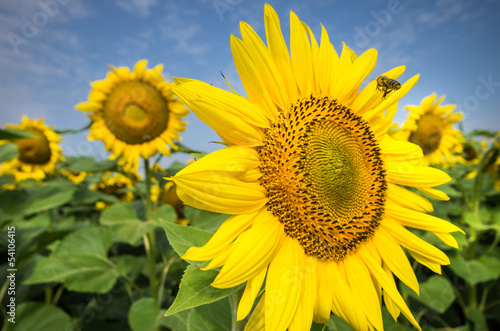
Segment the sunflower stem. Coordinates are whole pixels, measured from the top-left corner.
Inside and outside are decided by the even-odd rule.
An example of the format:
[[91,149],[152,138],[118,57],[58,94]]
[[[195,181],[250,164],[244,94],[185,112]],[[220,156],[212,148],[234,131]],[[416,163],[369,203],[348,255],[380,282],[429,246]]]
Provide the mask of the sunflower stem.
[[239,302],[243,293],[243,289],[241,289],[229,296],[231,308],[232,322],[231,331],[242,331],[244,327],[244,323],[241,321],[237,321],[237,313]]
[[[157,281],[156,268],[156,261],[155,238],[155,230],[153,230],[143,237],[146,253],[148,257],[149,263],[149,267],[150,275],[149,275],[151,295],[154,300],[157,301],[158,287]],[[151,193],[151,173],[149,165],[149,159],[144,158],[145,178],[146,189],[145,196],[145,202],[144,200],[145,208],[146,220],[150,219],[152,210]]]

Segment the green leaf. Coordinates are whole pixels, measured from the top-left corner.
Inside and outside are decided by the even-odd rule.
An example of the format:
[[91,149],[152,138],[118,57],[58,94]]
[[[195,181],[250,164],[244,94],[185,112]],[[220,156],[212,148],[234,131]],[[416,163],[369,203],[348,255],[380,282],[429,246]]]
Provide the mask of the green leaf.
[[9,143],[7,144],[0,145],[0,162],[4,162],[5,161],[10,160],[19,156],[17,144]]
[[78,157],[80,158],[71,159],[72,163],[68,165],[66,169],[71,171],[78,172],[96,172],[113,170],[116,166],[117,161],[111,160],[96,161],[93,157]]
[[120,276],[113,263],[105,257],[90,253],[80,253],[70,256],[52,256],[40,261],[36,267],[33,273],[25,282],[25,284],[37,284],[55,282],[62,282],[69,290],[81,292],[98,293],[105,293],[111,290],[117,279]]
[[207,232],[190,226],[184,226],[169,222],[165,220],[161,220],[161,222],[165,231],[169,241],[174,250],[181,256],[185,254],[188,249],[193,246],[202,246],[212,237],[212,233]]
[[161,319],[160,324],[165,326],[173,330],[178,331],[188,331],[187,327],[188,319],[190,312],[188,311],[182,311],[180,312],[175,314]]
[[38,137],[34,134],[28,131],[23,130],[14,128],[2,128],[4,129],[0,129],[0,140],[23,139],[21,138],[35,138]]
[[466,312],[467,318],[468,320],[473,322],[474,326],[473,330],[477,331],[484,330],[488,330],[486,319],[483,313],[479,310],[477,308],[467,307]]
[[[16,307],[15,316],[15,323],[6,322],[7,331],[22,330],[38,331],[55,330],[72,330],[73,328],[69,316],[61,309],[52,305],[35,302],[23,302]],[[6,318],[12,318],[8,314]]]
[[128,316],[129,325],[133,331],[154,331],[159,324],[160,320],[162,316],[161,310],[156,304],[155,300],[152,298],[141,298],[133,303],[129,311]]
[[0,190],[0,209],[4,214],[4,218],[14,218],[32,214],[58,207],[65,204],[71,200],[76,186],[66,181],[54,181],[46,183],[38,184],[25,189],[9,191],[10,190]]
[[98,227],[87,227],[72,233],[64,238],[51,256],[63,257],[81,253],[90,254],[94,254],[99,256],[106,257],[108,251],[112,244],[112,235],[109,229]]
[[146,264],[147,260],[143,256],[123,255],[111,257],[111,261],[116,265],[116,270],[122,275],[128,275],[134,277],[140,273],[140,272],[146,268]]
[[202,271],[193,265],[189,265],[186,270],[180,284],[178,295],[172,305],[165,314],[165,317],[170,316],[181,311],[207,304],[215,302],[228,296],[242,288],[244,284],[228,289],[218,289],[210,285],[214,280],[219,271],[213,270]]
[[104,293],[111,289],[120,275],[120,273],[115,264],[105,257],[112,243],[112,237],[109,229],[93,227],[85,228],[68,235],[64,238],[49,257],[42,260],[38,263],[30,277],[26,280],[25,284],[36,284],[54,282],[62,282],[68,289],[81,292]]
[[420,297],[414,292],[410,290],[408,292],[412,297],[426,306],[441,314],[445,312],[451,305],[454,301],[456,297],[452,286],[448,280],[441,276],[437,275],[433,275],[424,282],[420,284]]
[[500,260],[494,257],[484,255],[477,259],[467,261],[461,254],[455,254],[454,256],[450,256],[450,267],[454,273],[462,278],[472,285],[498,279],[500,275]]
[[94,204],[99,201],[101,201],[112,204],[119,201],[115,196],[106,194],[98,191],[90,190],[86,188],[79,188],[74,192],[71,202],[72,205],[83,204],[87,205],[90,204]]
[[211,212],[199,209],[194,208],[189,206],[185,206],[185,210],[186,218],[190,220],[191,224],[196,227],[211,232],[215,232],[221,225],[230,215]]
[[131,204],[127,203],[120,203],[112,206],[103,212],[100,220],[101,224],[109,227],[113,234],[114,242],[124,242],[134,246],[139,245],[142,241],[142,236],[159,226],[160,225],[152,221],[143,221],[137,218],[135,211]]
[[162,224],[161,221],[165,221],[167,222],[174,223],[177,217],[177,215],[175,211],[172,206],[168,205],[163,205],[157,209],[153,214],[151,218],[152,220],[160,225]]
[[226,298],[210,304],[197,307],[191,310],[189,315],[187,327],[188,331],[209,331],[213,330],[228,331],[232,330],[232,323],[231,308],[229,300]]
[[327,330],[334,331],[353,331],[354,329],[346,322],[339,317],[332,314],[329,320],[326,325],[327,329]]

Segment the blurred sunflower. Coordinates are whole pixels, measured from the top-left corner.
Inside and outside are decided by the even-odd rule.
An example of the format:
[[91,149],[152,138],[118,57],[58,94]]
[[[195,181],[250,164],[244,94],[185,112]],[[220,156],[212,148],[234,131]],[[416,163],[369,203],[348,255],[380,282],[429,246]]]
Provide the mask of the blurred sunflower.
[[[133,201],[135,197],[132,191],[134,188],[134,182],[128,177],[120,173],[116,172],[105,172],[102,177],[100,181],[92,186],[93,190],[101,192],[105,194],[112,195],[116,197],[121,201],[129,202]],[[101,210],[105,209],[111,205],[104,202],[100,201],[96,203],[96,208]]]
[[453,104],[440,106],[445,97],[444,95],[436,100],[436,94],[434,93],[424,98],[419,106],[409,104],[406,108],[410,111],[409,118],[403,125],[400,131],[394,135],[395,138],[405,140],[419,145],[422,149],[424,156],[422,165],[441,165],[445,167],[451,166],[458,161],[463,162],[463,158],[459,155],[463,150],[462,144],[466,141],[461,131],[454,129],[453,125],[462,120],[462,113],[451,113],[457,106]]
[[87,175],[87,172],[81,171],[83,172],[78,172],[67,170],[62,170],[61,173],[61,175],[69,179],[69,180],[75,184],[79,184],[83,182],[85,179]]
[[[415,327],[420,328],[397,289],[393,274],[418,293],[419,284],[402,246],[418,261],[438,273],[449,260],[446,255],[405,228],[410,227],[434,232],[446,244],[457,248],[457,242],[449,232],[462,231],[452,224],[427,214],[433,207],[429,201],[402,186],[416,187],[432,196],[447,199],[446,195],[432,187],[449,181],[450,177],[440,170],[417,165],[422,157],[422,150],[414,144],[395,140],[386,134],[397,108],[397,103],[417,82],[418,76],[413,77],[385,98],[373,81],[360,91],[361,84],[374,68],[378,52],[372,48],[359,57],[345,45],[339,57],[323,27],[320,46],[308,26],[291,11],[290,56],[282,34],[278,16],[271,6],[265,5],[265,24],[267,47],[252,28],[244,22],[240,24],[242,40],[231,35],[231,47],[235,64],[249,98],[240,96],[193,79],[176,79],[175,93],[205,122],[217,132],[227,146],[202,158],[180,171],[172,178],[182,201],[197,208],[233,215],[219,229],[204,247],[191,247],[182,258],[189,260],[212,260],[205,269],[222,268],[211,286],[228,288],[247,282],[238,307],[237,318],[242,321],[250,312],[263,286],[265,291],[247,323],[246,329],[287,330],[309,330],[312,322],[326,323],[332,312],[346,321],[357,330],[383,329],[380,293],[395,320],[402,312]],[[383,75],[396,78],[403,73],[405,67],[396,67]]]
[[106,149],[112,152],[111,158],[115,159],[120,157],[119,164],[125,167],[125,171],[137,171],[139,157],[148,158],[159,152],[165,155],[170,155],[170,148],[177,149],[174,141],[180,140],[179,133],[183,132],[187,123],[182,122],[182,118],[188,114],[189,110],[179,101],[170,88],[173,83],[166,82],[162,74],[163,65],[158,65],[152,70],[146,69],[147,61],[142,59],[135,66],[132,73],[127,67],[116,68],[112,66],[105,80],[91,83],[92,89],[89,96],[89,101],[78,104],[75,108],[85,112],[90,112],[89,116],[92,121],[89,136],[89,140],[103,140]]
[[43,119],[33,120],[23,116],[22,120],[20,124],[9,124],[5,127],[20,129],[30,132],[36,136],[36,138],[28,138],[8,140],[0,140],[0,144],[13,143],[17,145],[19,156],[13,159],[3,162],[0,167],[0,175],[5,175],[12,174],[16,183],[29,178],[34,179],[38,181],[43,180],[46,176],[54,173],[57,163],[64,159],[61,148],[58,144],[62,139],[59,134],[53,131],[50,127],[45,125]]

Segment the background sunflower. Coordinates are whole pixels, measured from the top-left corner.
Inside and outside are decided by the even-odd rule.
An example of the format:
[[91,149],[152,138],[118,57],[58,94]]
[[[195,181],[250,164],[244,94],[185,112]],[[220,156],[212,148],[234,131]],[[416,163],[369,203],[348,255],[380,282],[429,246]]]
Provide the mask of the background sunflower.
[[63,139],[48,126],[45,125],[43,119],[35,120],[23,116],[20,124],[10,124],[5,127],[24,130],[34,134],[37,138],[26,138],[10,140],[0,140],[0,144],[15,143],[18,148],[18,156],[10,160],[3,162],[0,167],[0,175],[6,175],[10,174],[14,176],[14,181],[19,182],[31,178],[39,181],[54,173],[57,163],[64,159],[61,148],[58,143]]
[[177,98],[171,90],[171,83],[166,82],[162,74],[163,65],[158,65],[152,69],[146,69],[147,61],[142,60],[137,62],[132,72],[126,67],[116,68],[112,66],[105,80],[93,82],[88,101],[76,105],[76,109],[90,113],[89,117],[92,122],[89,135],[89,140],[103,140],[106,149],[112,152],[111,159],[119,158],[119,164],[125,167],[125,171],[137,171],[139,157],[148,158],[159,152],[165,155],[170,155],[170,148],[178,149],[174,142],[180,139],[179,133],[183,132],[187,123],[181,120],[190,112]]
[[441,105],[445,98],[444,95],[436,100],[436,93],[434,93],[424,98],[419,106],[413,105],[406,106],[406,109],[410,111],[408,118],[404,123],[402,127],[394,136],[396,139],[405,140],[419,145],[422,149],[424,155],[423,160],[423,165],[440,165],[448,167],[463,159],[459,154],[462,152],[465,139],[461,131],[457,130],[453,126],[463,119],[462,113],[452,113],[457,106],[453,104],[447,105]]

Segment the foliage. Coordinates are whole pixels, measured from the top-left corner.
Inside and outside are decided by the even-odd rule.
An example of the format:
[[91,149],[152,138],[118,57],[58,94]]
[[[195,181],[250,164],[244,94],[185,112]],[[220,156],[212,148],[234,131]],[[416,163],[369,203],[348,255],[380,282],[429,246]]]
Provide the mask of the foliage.
[[[115,161],[97,161],[90,157],[69,157],[59,167],[58,173],[42,182],[28,180],[15,184],[11,176],[0,177],[0,225],[1,277],[4,281],[0,290],[1,311],[4,322],[2,330],[131,330],[135,331],[172,330],[241,330],[244,322],[235,322],[236,307],[243,286],[221,290],[210,286],[219,269],[200,271],[208,262],[185,261],[180,259],[189,247],[204,245],[228,216],[177,205],[172,206],[159,199],[151,199],[151,177],[162,188],[166,182],[165,178],[173,175],[186,165],[175,162],[166,170],[144,163],[145,178],[141,180],[123,171]],[[420,297],[399,282],[400,289],[424,331],[451,328],[459,330],[483,330],[500,325],[500,251],[497,246],[500,239],[500,193],[494,185],[498,175],[498,144],[490,144],[488,148],[479,152],[477,161],[444,169],[454,180],[439,188],[450,196],[450,201],[433,201],[435,215],[459,225],[467,234],[455,234],[460,248],[454,249],[443,244],[433,234],[414,232],[445,251],[452,263],[444,268],[440,277],[416,262],[413,266],[420,284]],[[134,202],[122,202],[119,197],[93,190],[93,186],[105,171],[118,171],[134,180]],[[10,299],[8,269],[15,269],[16,324],[8,323],[7,305]],[[385,330],[412,330],[404,318],[394,321],[387,310],[383,308]],[[313,325],[312,330],[353,330],[344,322],[333,314],[326,325]],[[14,143],[0,146],[0,162],[17,156]],[[75,184],[62,174],[66,172],[87,174],[83,182]],[[198,158],[204,155],[181,145],[180,153],[188,153]],[[24,137],[24,133],[3,130],[3,135]],[[103,210],[96,209],[96,202],[105,202],[109,207]],[[8,250],[9,241],[15,243],[15,255]],[[185,218],[191,222],[189,226],[177,224]],[[9,266],[9,258],[15,257],[15,263]],[[468,141],[469,146],[479,146],[474,141]]]

